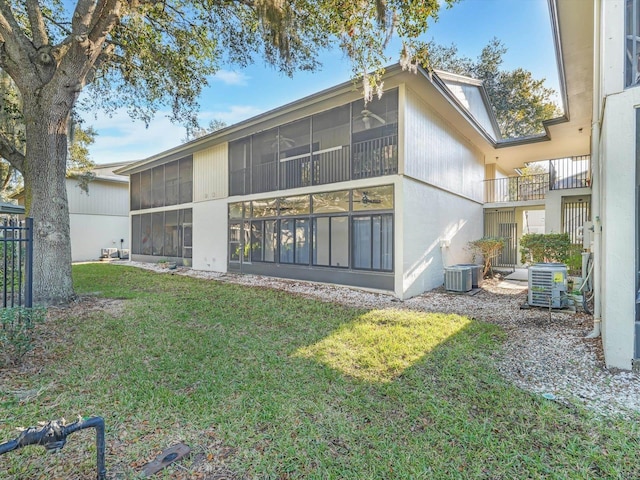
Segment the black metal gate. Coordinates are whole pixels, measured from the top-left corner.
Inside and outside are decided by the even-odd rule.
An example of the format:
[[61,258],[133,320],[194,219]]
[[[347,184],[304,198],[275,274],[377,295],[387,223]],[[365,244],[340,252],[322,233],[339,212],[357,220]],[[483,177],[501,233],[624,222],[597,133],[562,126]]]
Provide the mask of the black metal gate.
[[505,245],[501,253],[493,262],[493,266],[498,267],[502,267],[515,268],[517,261],[517,226],[515,212],[515,208],[505,208],[507,209],[484,210],[484,237],[502,237],[505,241]]
[[30,217],[22,221],[10,217],[0,219],[0,277],[2,281],[0,294],[1,294],[2,308],[22,306],[28,308],[32,307],[32,288],[33,230],[33,221]]
[[586,196],[579,198],[564,198],[562,204],[562,222],[564,232],[568,234],[572,244],[583,244],[582,236],[582,231],[584,223],[591,220],[590,204],[591,206],[590,196]]

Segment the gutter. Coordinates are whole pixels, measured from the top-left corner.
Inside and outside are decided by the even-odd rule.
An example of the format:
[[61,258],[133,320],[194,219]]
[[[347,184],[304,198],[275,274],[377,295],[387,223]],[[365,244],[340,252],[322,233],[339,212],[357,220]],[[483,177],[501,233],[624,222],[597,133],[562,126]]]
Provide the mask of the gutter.
[[594,233],[593,252],[593,265],[594,311],[593,315],[594,321],[593,330],[585,337],[591,339],[601,336],[602,312],[601,290],[602,276],[602,233],[601,210],[601,174],[602,170],[600,155],[601,119],[602,112],[600,98],[600,68],[601,54],[600,50],[601,26],[600,18],[601,6],[601,0],[594,0],[594,55],[593,80],[591,140],[592,180],[592,213]]

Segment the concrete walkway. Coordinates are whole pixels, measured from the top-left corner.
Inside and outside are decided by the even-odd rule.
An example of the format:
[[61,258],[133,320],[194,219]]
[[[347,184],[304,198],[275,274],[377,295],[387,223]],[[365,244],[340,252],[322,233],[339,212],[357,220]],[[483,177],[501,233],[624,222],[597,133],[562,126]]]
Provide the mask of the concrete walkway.
[[498,284],[499,287],[502,288],[522,291],[528,289],[528,269],[524,268],[516,268],[514,272],[504,277],[503,281]]

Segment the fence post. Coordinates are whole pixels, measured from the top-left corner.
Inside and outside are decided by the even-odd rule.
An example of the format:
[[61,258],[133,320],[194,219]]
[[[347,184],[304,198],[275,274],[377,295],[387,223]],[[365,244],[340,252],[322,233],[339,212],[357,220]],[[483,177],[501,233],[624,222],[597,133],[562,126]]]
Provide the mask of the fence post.
[[27,237],[25,265],[25,307],[30,308],[33,306],[33,242],[34,238],[33,231],[33,218],[29,217],[25,219],[25,224]]

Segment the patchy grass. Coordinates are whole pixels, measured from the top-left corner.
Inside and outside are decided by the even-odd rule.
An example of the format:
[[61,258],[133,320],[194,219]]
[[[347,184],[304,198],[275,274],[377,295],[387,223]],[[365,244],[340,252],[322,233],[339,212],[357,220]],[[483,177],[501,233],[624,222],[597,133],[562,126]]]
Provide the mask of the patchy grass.
[[[134,478],[141,467],[170,445],[182,440],[194,448],[190,460],[164,470],[160,478],[267,478],[359,479],[480,478],[640,478],[639,419],[601,418],[530,395],[506,384],[496,371],[490,353],[499,346],[504,333],[497,327],[454,315],[427,314],[397,310],[364,311],[311,300],[276,291],[148,272],[123,266],[88,264],[73,267],[77,292],[95,297],[67,310],[58,311],[40,328],[41,343],[34,353],[37,364],[0,372],[0,442],[16,437],[15,427],[53,418],[98,415],[106,418],[108,478]],[[1,456],[0,479],[95,478],[95,449],[92,431],[73,434],[60,454],[46,455],[41,448],[31,447]]]

